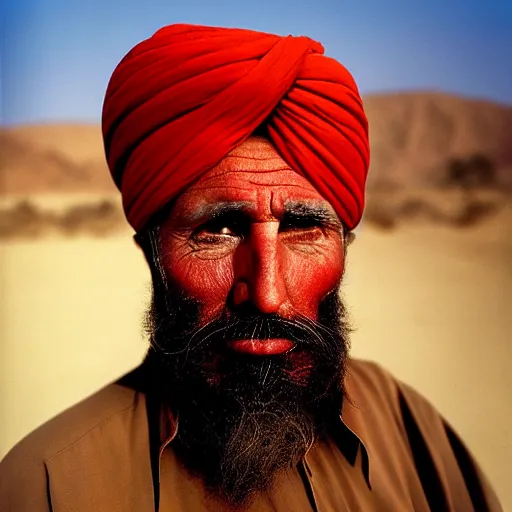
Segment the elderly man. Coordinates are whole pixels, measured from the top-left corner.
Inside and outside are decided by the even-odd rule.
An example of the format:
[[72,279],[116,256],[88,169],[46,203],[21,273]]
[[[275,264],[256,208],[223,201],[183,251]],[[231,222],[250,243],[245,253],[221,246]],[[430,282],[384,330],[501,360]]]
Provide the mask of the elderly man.
[[344,66],[324,56],[321,45],[305,37],[283,37],[246,30],[180,25],[165,27],[132,49],[115,69],[105,97],[103,131],[108,164],[122,195],[126,214],[151,269],[154,295],[146,321],[151,345],[142,366],[41,427],[16,446],[1,464],[0,510],[16,512],[69,511],[320,511],[496,511],[501,509],[486,480],[455,432],[426,400],[376,365],[348,359],[349,326],[339,292],[352,230],[361,218],[369,155],[367,122],[355,83]]

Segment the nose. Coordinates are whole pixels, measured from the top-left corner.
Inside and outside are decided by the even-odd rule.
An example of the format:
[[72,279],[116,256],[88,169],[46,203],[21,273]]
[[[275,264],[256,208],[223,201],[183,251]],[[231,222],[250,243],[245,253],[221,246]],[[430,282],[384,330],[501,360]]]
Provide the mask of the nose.
[[250,302],[256,309],[265,314],[278,313],[285,305],[287,295],[283,272],[284,263],[278,237],[279,222],[261,222],[252,225],[250,235],[240,246],[235,257],[235,280],[233,292],[233,301],[236,306]]

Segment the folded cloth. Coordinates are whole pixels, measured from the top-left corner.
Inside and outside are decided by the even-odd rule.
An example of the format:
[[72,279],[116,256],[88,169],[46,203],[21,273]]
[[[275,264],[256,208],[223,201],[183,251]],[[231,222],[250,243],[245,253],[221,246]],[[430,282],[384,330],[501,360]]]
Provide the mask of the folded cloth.
[[262,126],[278,152],[292,169],[306,178],[335,209],[343,224],[352,230],[361,219],[364,203],[364,189],[369,163],[368,125],[356,84],[347,69],[334,59],[324,56],[322,45],[306,37],[281,36],[243,29],[224,28],[179,24],[164,27],[134,47],[121,61],[111,77],[104,101],[102,127],[107,161],[114,180],[121,191],[126,218],[136,231],[140,231],[154,215],[220,161],[232,150]]

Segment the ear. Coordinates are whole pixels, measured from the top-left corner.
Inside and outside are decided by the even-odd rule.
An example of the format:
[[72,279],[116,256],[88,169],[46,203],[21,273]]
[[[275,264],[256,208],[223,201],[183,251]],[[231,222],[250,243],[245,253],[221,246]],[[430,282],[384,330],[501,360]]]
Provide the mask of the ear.
[[356,235],[355,232],[351,231],[346,234],[346,245],[348,246],[352,244],[355,240],[356,239]]

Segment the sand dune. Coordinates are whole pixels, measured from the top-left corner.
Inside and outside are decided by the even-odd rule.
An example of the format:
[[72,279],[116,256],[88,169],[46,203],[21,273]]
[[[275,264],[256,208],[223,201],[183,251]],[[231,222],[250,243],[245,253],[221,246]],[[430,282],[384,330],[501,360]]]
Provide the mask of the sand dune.
[[43,125],[0,129],[0,182],[2,186],[0,191],[3,196],[54,193],[103,193],[116,191],[105,163],[99,126],[93,125]]

